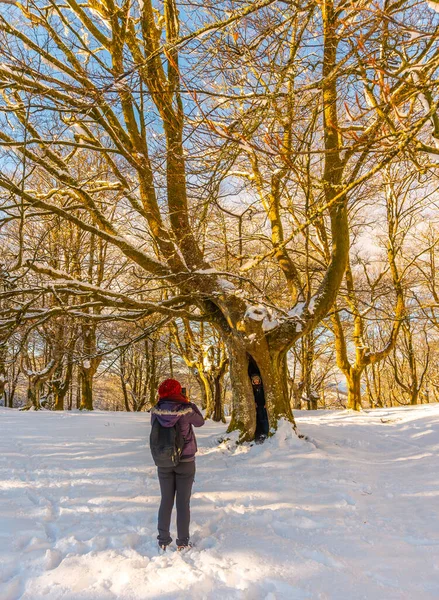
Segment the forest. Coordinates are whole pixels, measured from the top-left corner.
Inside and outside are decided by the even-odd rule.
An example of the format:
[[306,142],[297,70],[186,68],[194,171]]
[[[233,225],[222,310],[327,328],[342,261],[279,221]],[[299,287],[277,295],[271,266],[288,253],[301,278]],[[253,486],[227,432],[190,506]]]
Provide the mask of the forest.
[[215,0],[64,0],[0,1],[0,404],[20,409],[146,411],[156,403],[158,383],[166,377],[178,377],[211,419],[221,422],[230,415],[229,431],[238,430],[242,442],[253,438],[257,419],[248,363],[255,364],[262,379],[271,433],[283,417],[294,424],[294,409],[348,408],[354,410],[434,403],[439,400],[439,215],[438,208],[439,136],[439,3],[413,0]]

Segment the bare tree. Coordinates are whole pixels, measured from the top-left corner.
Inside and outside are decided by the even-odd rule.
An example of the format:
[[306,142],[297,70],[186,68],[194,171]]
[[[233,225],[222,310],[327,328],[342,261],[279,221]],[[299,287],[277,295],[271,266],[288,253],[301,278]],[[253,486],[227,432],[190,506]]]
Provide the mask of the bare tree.
[[[95,326],[110,319],[141,320],[152,314],[211,324],[220,334],[228,351],[233,398],[232,428],[240,429],[243,439],[253,439],[255,428],[255,407],[248,371],[249,356],[260,366],[270,423],[273,432],[281,416],[293,421],[287,387],[286,354],[293,344],[316,327],[333,305],[345,271],[349,250],[347,205],[354,191],[410,146],[416,153],[435,152],[426,129],[437,118],[435,28],[423,24],[422,39],[410,41],[407,25],[397,30],[400,18],[412,19],[411,7],[401,2],[370,10],[369,3],[300,2],[289,4],[274,0],[209,4],[212,20],[201,23],[180,9],[176,0],[165,0],[160,11],[149,0],[87,3],[31,0],[24,6],[0,11],[1,55],[0,78],[3,91],[0,142],[12,165],[0,175],[5,220],[18,223],[17,251],[12,270],[30,269],[43,278],[45,294],[66,294],[77,301],[46,308],[44,317],[67,311],[84,323],[83,404],[89,408],[90,384],[98,358]],[[41,215],[55,216],[111,249],[112,259],[125,273],[111,282],[53,267],[44,255],[29,247],[21,225]],[[225,210],[240,228],[249,205],[255,204],[257,226],[263,223],[255,254],[242,265],[242,258],[255,244],[255,233],[233,260],[206,238],[212,230],[199,224]],[[325,267],[311,284],[301,274],[302,260],[294,253],[294,241],[311,227],[319,227],[329,254]],[[243,179],[247,182],[245,204],[237,214],[223,200],[224,192]],[[231,82],[238,56],[243,80]],[[27,184],[30,170],[41,179],[38,187]],[[258,269],[267,273],[262,287],[254,279]],[[43,316],[28,312],[24,319],[30,322]],[[310,35],[319,50],[309,55]]]

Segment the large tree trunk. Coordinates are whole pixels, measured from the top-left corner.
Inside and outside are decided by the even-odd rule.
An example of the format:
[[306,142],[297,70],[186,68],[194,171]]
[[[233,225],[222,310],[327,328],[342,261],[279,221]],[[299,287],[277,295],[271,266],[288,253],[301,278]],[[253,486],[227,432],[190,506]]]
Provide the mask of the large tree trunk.
[[265,395],[266,405],[271,432],[275,432],[279,418],[285,418],[294,424],[294,420],[289,399],[288,386],[288,376],[286,358],[286,352],[269,352],[267,344],[259,343],[257,352],[253,351],[251,355],[256,362],[260,370]]
[[69,391],[71,385],[73,370],[73,365],[71,356],[69,355],[67,364],[64,374],[62,363],[55,373],[55,380],[53,384],[54,406],[54,410],[64,411],[65,399]]
[[410,405],[416,405],[418,404],[419,396],[419,389],[417,385],[413,387],[412,388],[410,398]]
[[347,377],[348,391],[348,395],[347,408],[352,410],[359,411],[362,409],[361,396],[361,372],[354,371]]
[[233,339],[232,334],[226,342],[230,363],[230,376],[232,392],[232,406],[231,421],[228,430],[230,432],[236,430],[240,430],[240,441],[251,441],[254,437],[256,426],[256,415],[255,404],[252,386],[248,374],[248,355],[245,347],[237,340]]
[[57,411],[63,411],[64,409],[64,403],[65,393],[63,393],[58,390],[54,391],[54,410]]
[[[45,383],[51,378],[57,367],[58,363],[56,359],[52,359],[40,373],[33,373],[29,368],[29,358],[26,353],[22,358],[22,365],[23,371],[28,377],[27,405],[20,410],[29,410],[32,408],[39,411],[42,407],[40,401],[40,397],[41,391]],[[27,362],[27,368],[23,363]]]
[[270,428],[270,433],[274,433],[280,418],[286,418],[294,425],[294,421],[289,400],[286,356],[285,352],[270,352],[267,341],[262,336],[253,342],[248,349],[238,335],[231,333],[225,341],[229,355],[232,392],[232,416],[228,431],[237,429],[241,432],[240,441],[246,441],[253,440],[256,428],[256,411],[254,395],[248,371],[250,356],[254,360],[260,371],[265,397],[266,407]]
[[28,385],[27,396],[27,404],[24,410],[28,410],[32,408],[35,410],[41,410],[40,397],[40,387],[37,382],[36,385],[33,381],[29,381]]

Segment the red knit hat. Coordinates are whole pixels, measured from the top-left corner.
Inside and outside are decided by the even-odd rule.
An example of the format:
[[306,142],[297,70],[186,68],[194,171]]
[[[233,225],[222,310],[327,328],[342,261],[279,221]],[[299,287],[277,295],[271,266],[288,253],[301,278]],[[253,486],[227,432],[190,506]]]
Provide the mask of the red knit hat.
[[161,383],[158,389],[159,398],[164,398],[170,396],[178,396],[182,394],[182,386],[177,380],[173,379],[167,379]]

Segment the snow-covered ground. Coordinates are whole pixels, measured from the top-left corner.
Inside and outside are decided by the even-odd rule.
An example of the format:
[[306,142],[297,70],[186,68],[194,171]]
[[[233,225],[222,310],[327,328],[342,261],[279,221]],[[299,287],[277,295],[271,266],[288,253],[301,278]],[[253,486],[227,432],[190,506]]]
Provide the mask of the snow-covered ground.
[[311,441],[300,440],[283,425],[277,435],[262,446],[237,446],[216,443],[224,427],[210,423],[198,432],[200,450],[192,506],[192,531],[195,547],[188,553],[157,554],[155,536],[158,484],[148,448],[149,415],[118,413],[21,413],[0,408],[0,600],[45,600],[246,599],[422,600],[439,599],[439,405],[382,410],[355,415],[345,411],[298,412],[298,427]]

